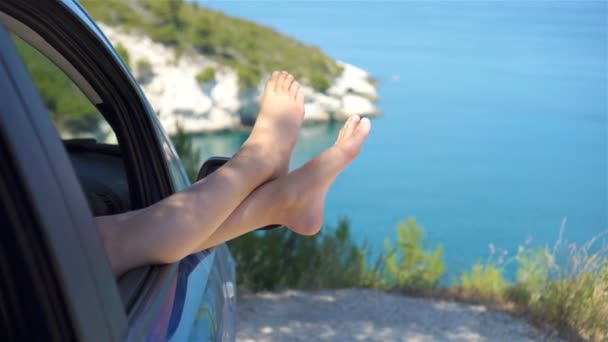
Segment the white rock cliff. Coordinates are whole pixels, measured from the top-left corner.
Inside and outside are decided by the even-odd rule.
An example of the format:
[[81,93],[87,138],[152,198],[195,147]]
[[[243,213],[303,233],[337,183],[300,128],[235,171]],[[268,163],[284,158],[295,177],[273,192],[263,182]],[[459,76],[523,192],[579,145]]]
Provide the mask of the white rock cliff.
[[[263,87],[243,91],[239,90],[237,74],[233,70],[199,54],[176,58],[172,48],[152,41],[149,37],[126,32],[106,25],[100,24],[102,30],[114,45],[120,44],[127,50],[133,73],[137,78],[151,105],[158,114],[163,125],[169,134],[174,133],[179,125],[187,132],[200,132],[237,129],[253,124],[258,110],[258,99]],[[373,116],[382,114],[374,105],[378,97],[375,82],[366,71],[344,62],[337,62],[344,67],[343,73],[333,81],[326,93],[319,92],[308,86],[303,86],[302,90],[305,96],[305,122],[336,120],[343,120],[352,115]],[[215,80],[206,84],[199,83],[196,79],[196,75],[210,65],[216,69]]]

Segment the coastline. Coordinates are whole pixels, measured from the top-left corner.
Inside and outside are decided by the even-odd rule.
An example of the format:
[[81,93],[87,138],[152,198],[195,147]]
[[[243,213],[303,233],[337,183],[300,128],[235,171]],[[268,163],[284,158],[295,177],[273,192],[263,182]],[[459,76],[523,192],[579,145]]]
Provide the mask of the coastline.
[[[239,83],[237,72],[229,66],[219,63],[200,53],[192,52],[176,57],[173,48],[154,41],[144,34],[126,31],[116,27],[100,24],[101,28],[112,43],[129,56],[128,60],[137,61],[130,68],[160,120],[166,131],[171,135],[176,133],[179,127],[187,133],[201,133],[219,131],[243,131],[251,127],[258,113],[258,99],[263,90],[263,81],[252,87],[243,88]],[[305,99],[305,123],[336,121],[344,121],[353,115],[376,117],[384,113],[375,105],[379,98],[377,91],[378,83],[367,71],[342,61],[334,61],[341,67],[341,73],[332,79],[325,90],[313,88],[306,79],[300,80],[302,93]],[[210,77],[203,79],[199,78],[200,70],[212,70]]]

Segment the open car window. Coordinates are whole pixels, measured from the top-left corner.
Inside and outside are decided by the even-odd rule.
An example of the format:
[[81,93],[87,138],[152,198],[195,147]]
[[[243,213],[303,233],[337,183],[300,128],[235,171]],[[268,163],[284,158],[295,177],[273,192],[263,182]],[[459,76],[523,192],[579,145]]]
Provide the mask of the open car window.
[[49,112],[53,122],[62,139],[94,139],[99,142],[113,144],[117,144],[116,134],[95,106],[64,72],[38,50],[13,33],[10,35],[38,89],[43,101]]
[[13,33],[11,37],[17,48],[40,93],[44,103],[61,138],[75,170],[94,216],[111,215],[128,211],[132,209],[128,180],[122,156],[121,150],[114,132],[106,120],[96,107],[60,68],[39,51]]
[[[99,240],[93,228],[93,222],[66,154],[48,116],[47,110],[5,27],[0,22],[0,89],[3,97],[0,103],[0,153],[3,157],[1,176],[2,211],[11,216],[2,218],[3,235],[3,262],[10,267],[3,269],[3,299],[3,312],[14,319],[28,321],[25,325],[9,324],[2,334],[10,340],[97,340],[112,341],[119,340],[126,330],[126,317]],[[0,12],[4,9],[5,2],[0,2]]]

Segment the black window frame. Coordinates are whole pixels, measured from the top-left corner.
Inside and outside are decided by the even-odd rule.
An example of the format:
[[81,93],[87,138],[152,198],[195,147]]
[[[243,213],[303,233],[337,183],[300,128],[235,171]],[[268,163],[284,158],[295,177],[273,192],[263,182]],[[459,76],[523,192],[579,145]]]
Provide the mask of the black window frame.
[[175,192],[161,144],[155,133],[155,128],[149,117],[151,113],[139,89],[133,86],[132,76],[123,69],[120,62],[87,25],[60,1],[45,1],[43,6],[36,2],[15,0],[4,0],[0,5],[0,10],[24,24],[42,37],[79,71],[103,100],[97,107],[113,129],[121,146],[129,176],[129,184],[131,188],[134,209],[138,209],[151,205]]

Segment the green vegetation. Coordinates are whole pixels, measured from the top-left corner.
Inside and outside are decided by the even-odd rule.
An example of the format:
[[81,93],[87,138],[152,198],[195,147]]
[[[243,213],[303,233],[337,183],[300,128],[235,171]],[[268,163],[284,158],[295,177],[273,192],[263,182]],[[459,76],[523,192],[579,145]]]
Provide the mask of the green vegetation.
[[208,66],[202,71],[197,74],[196,77],[197,82],[202,83],[202,84],[211,82],[215,80],[215,75],[216,71],[214,67]]
[[443,248],[441,245],[430,251],[425,250],[424,233],[423,228],[416,223],[415,219],[411,218],[407,222],[401,223],[397,228],[397,241],[395,245],[391,243],[390,239],[386,239],[384,255],[382,257],[382,262],[378,267],[379,271],[374,283],[375,287],[387,289],[398,289],[404,291],[417,293],[435,290],[439,285],[439,281],[445,270],[445,265],[443,259]]
[[465,290],[471,293],[475,293],[476,299],[487,302],[490,302],[496,300],[500,300],[502,295],[508,287],[507,281],[504,278],[502,269],[493,264],[476,263],[472,268],[471,271],[462,273],[460,277],[460,286]]
[[441,246],[432,251],[426,251],[423,236],[423,229],[412,219],[398,226],[398,242],[395,246],[388,244],[384,253],[378,256],[376,262],[369,264],[370,257],[366,249],[358,246],[351,238],[349,220],[341,219],[336,228],[326,227],[323,234],[310,237],[301,236],[283,228],[245,235],[230,242],[229,245],[237,263],[238,282],[242,288],[254,291],[290,288],[317,289],[351,287],[368,287],[386,290],[399,290],[417,293],[436,289],[445,269]]
[[88,132],[97,131],[101,116],[96,108],[72,81],[60,69],[37,50],[16,36],[12,35],[11,36],[21,56],[41,95],[43,101],[50,113],[55,124],[60,132],[67,132],[71,133],[80,132]]
[[[502,253],[494,260],[495,252],[484,262],[475,263],[470,271],[463,273],[449,288],[441,287],[440,280],[445,274],[442,246],[428,249],[424,237],[424,230],[413,218],[399,225],[396,230],[396,243],[386,242],[384,250],[379,255],[371,252],[353,241],[348,220],[342,219],[335,228],[325,227],[320,234],[310,237],[297,235],[284,228],[246,234],[228,243],[236,261],[239,288],[246,291],[277,290],[289,288],[313,289],[353,287],[364,287],[469,302],[482,303],[496,308],[526,315],[539,325],[546,325],[594,341],[608,341],[608,246],[597,246],[602,235],[579,247],[558,241],[552,249],[521,247],[512,260],[504,260],[506,253]],[[181,132],[173,139],[178,152],[184,159],[190,175],[194,177],[200,164],[197,151],[186,141],[188,137]],[[517,269],[515,282],[505,279],[505,265],[515,262]]]
[[130,57],[128,51],[122,44],[119,43],[114,46],[114,47],[116,51],[120,56],[125,63],[131,68],[130,59]]
[[154,75],[154,71],[152,65],[149,60],[145,59],[140,59],[136,61],[136,74],[138,82],[142,84],[146,84],[146,83],[150,82]]
[[152,72],[152,66],[148,59],[138,59],[136,63],[136,70],[139,72]]
[[309,84],[318,90],[325,91],[329,86],[332,78],[341,73],[341,68],[330,58],[321,52],[318,48],[300,43],[274,30],[246,20],[229,16],[183,0],[136,0],[125,2],[118,0],[82,0],[81,2],[95,20],[111,25],[122,27],[127,30],[139,31],[150,36],[153,40],[174,47],[178,55],[190,52],[200,52],[219,62],[236,69],[241,87],[252,87],[258,85],[264,75],[275,69],[291,71],[303,84]]
[[321,234],[313,237],[298,236],[283,228],[263,233],[252,233],[231,241],[229,245],[237,263],[238,284],[241,288],[249,291],[276,290],[290,288],[313,289],[352,287],[366,287],[403,293],[485,304],[495,308],[524,314],[540,325],[545,325],[594,341],[606,341],[608,335],[608,249],[598,249],[592,254],[592,244],[579,248],[570,246],[570,254],[562,267],[555,260],[562,250],[536,249],[521,249],[514,260],[518,263],[516,282],[506,281],[503,265],[491,261],[475,264],[470,271],[464,272],[451,288],[439,287],[439,280],[444,274],[445,269],[441,247],[428,251],[424,244],[423,230],[413,219],[399,225],[397,229],[397,245],[389,245],[374,262],[370,262],[370,254],[352,241],[348,220],[342,219],[336,228],[326,227]]
[[237,264],[237,273],[239,286],[253,291],[289,288],[303,288],[307,289],[334,288],[353,286],[367,286],[370,279],[367,279],[365,255],[361,249],[352,241],[348,222],[342,219],[335,230],[328,229],[328,233],[307,238],[292,233],[286,229],[280,228],[265,232],[252,233],[231,241],[229,245]]
[[196,181],[196,179],[199,170],[202,165],[200,158],[200,150],[193,145],[191,136],[186,133],[180,125],[178,125],[176,134],[171,137],[172,142],[177,153],[180,157],[187,175],[192,182]]
[[512,283],[505,280],[503,263],[490,260],[485,263],[476,263],[471,271],[462,274],[460,282],[446,292],[452,298],[489,304],[496,307],[526,314],[534,321],[552,326],[594,341],[605,341],[608,337],[608,246],[597,246],[599,236],[582,246],[574,244],[564,245],[560,239],[553,248],[527,248],[521,247],[512,261],[517,265],[516,281]]
[[310,73],[310,84],[315,90],[324,92],[331,86],[331,82],[330,81],[324,74],[316,70]]

